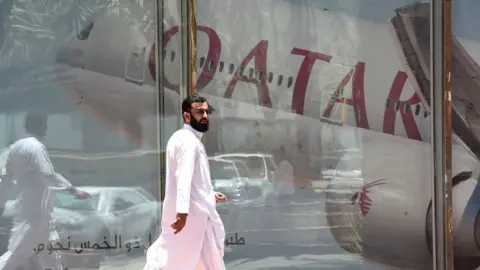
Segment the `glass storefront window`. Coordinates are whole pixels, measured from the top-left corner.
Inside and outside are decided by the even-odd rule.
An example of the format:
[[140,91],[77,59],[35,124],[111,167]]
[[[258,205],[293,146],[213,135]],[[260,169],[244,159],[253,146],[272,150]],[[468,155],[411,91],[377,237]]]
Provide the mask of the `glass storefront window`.
[[197,0],[197,54],[198,92],[209,100],[217,110],[212,116],[212,127],[203,140],[211,158],[236,160],[250,171],[249,177],[238,177],[236,188],[243,187],[244,198],[218,205],[227,233],[227,249],[225,260],[228,269],[335,269],[339,268],[360,269],[432,269],[431,247],[432,243],[430,212],[432,170],[431,145],[431,120],[428,101],[423,96],[429,94],[428,72],[429,46],[429,4],[418,1],[335,1],[307,0],[287,1],[279,0],[219,1]]
[[[430,3],[417,0],[243,0],[196,0],[197,43],[195,92],[206,97],[214,109],[209,132],[202,139],[209,157],[213,186],[228,196],[229,201],[216,205],[227,231],[225,262],[228,269],[390,269],[432,269],[432,180],[430,82]],[[145,250],[160,233],[162,184],[165,169],[162,157],[166,141],[182,124],[180,102],[186,94],[184,67],[189,59],[185,57],[184,17],[181,1],[32,1],[0,0],[0,169],[0,200],[4,202],[0,223],[0,266],[9,259],[8,242],[10,238],[27,244],[11,251],[21,257],[26,269],[90,268],[95,269],[142,269],[145,263]],[[473,30],[476,1],[453,1],[452,88],[454,245],[455,264],[464,270],[478,267],[477,192],[479,141],[476,114],[476,35]],[[50,213],[29,210],[23,198],[35,199],[36,184],[26,185],[21,174],[29,166],[14,166],[13,156],[18,154],[17,141],[31,135],[26,124],[31,117],[47,124],[42,141],[55,170],[75,186],[89,193],[90,198],[78,199],[66,190],[54,190],[48,198]],[[43,217],[44,230],[21,227],[27,216]],[[157,15],[160,19],[161,35],[156,35]],[[12,179],[8,172],[13,170],[17,179]]]
[[[455,269],[480,269],[480,250],[479,205],[478,183],[479,177],[477,170],[480,164],[478,163],[480,144],[478,129],[478,113],[479,104],[476,92],[480,89],[477,78],[479,58],[478,50],[480,37],[475,29],[475,22],[480,20],[472,11],[479,7],[480,2],[464,0],[451,2],[451,26],[452,35],[450,43],[451,73],[452,128],[455,134],[452,149],[467,148],[468,154],[476,159],[472,166],[465,164],[463,159],[467,154],[461,156],[453,154],[452,159],[454,172],[452,176],[453,194],[452,198],[453,202],[453,228],[454,238],[453,249]],[[462,173],[457,172],[461,168]]]
[[[146,248],[158,237],[161,212],[160,191],[164,168],[161,162],[165,140],[179,127],[180,95],[178,91],[159,87],[156,82],[155,17],[156,1],[26,1],[8,0],[0,2],[0,127],[1,166],[0,199],[3,204],[0,220],[0,267],[26,269],[113,269],[119,265],[127,269],[143,269]],[[180,40],[177,35],[171,38],[165,56],[166,73],[171,83],[178,84],[180,80],[170,77],[175,68],[181,65]],[[180,14],[174,1],[165,1],[164,24],[168,27],[178,27]],[[91,197],[83,198],[77,193],[58,185],[60,174],[79,190],[87,192]],[[34,173],[37,166],[49,167],[43,154],[50,160],[57,175],[49,175],[45,181],[40,172]],[[23,139],[32,136],[32,127],[45,127],[45,134],[34,134],[40,143],[29,144]],[[47,151],[37,153],[44,158],[22,158],[25,151],[36,152],[41,142]],[[55,188],[47,197],[42,197],[39,191],[50,188]],[[46,206],[39,211],[35,206]]]

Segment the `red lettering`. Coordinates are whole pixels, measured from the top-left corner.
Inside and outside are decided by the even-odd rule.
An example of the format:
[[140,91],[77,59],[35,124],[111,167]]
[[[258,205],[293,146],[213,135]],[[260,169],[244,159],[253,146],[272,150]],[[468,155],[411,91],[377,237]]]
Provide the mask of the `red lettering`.
[[[326,108],[323,113],[323,117],[327,118],[330,117],[331,112],[333,108],[336,103],[344,103],[354,107],[355,118],[357,127],[369,129],[369,126],[366,109],[364,95],[364,83],[365,63],[359,61],[354,68],[344,77],[336,89],[331,98]],[[343,95],[344,88],[350,80],[353,75],[352,84],[352,98],[344,98]]]
[[[152,45],[150,52],[149,59],[149,68],[150,74],[155,82],[156,80],[156,58],[155,41]],[[165,50],[166,46],[170,40],[173,36],[175,34],[178,32],[178,26],[175,26],[164,32],[163,37],[163,49]],[[165,75],[164,78],[164,87],[174,90],[178,92],[179,90],[179,85],[177,84],[172,84]],[[166,54],[164,52],[164,59]]]
[[293,48],[291,54],[304,56],[304,59],[299,69],[293,92],[292,101],[291,107],[293,112],[302,115],[304,114],[304,106],[307,89],[307,87],[312,70],[314,64],[316,60],[321,60],[326,62],[330,62],[331,56],[319,53],[297,48]]
[[[212,29],[208,27],[202,26],[198,26],[196,31],[200,31],[206,33],[209,39],[209,47],[207,55],[205,64],[199,77],[197,83],[198,90],[200,90],[210,83],[213,78],[218,66],[221,52],[221,42],[219,37],[216,32]],[[152,77],[155,82],[156,76],[155,42],[153,44],[150,52],[149,59],[149,70]],[[178,26],[175,26],[163,33],[163,45],[164,49],[167,47],[168,43],[175,34],[179,32]],[[178,84],[172,84],[164,75],[164,87],[177,91],[179,88]],[[214,66],[210,70],[209,65],[210,62],[213,62]]]
[[[404,72],[398,72],[392,84],[392,86],[387,99],[389,106],[386,106],[384,114],[383,133],[394,134],[397,112],[395,108],[399,109],[400,113],[406,132],[408,138],[417,140],[422,141],[421,135],[418,128],[414,118],[412,106],[420,103],[420,99],[416,92],[406,101],[401,101],[399,100],[404,88],[407,78],[407,74]],[[406,105],[409,104],[409,111],[406,110]]]
[[[269,89],[267,81],[267,66],[266,61],[268,45],[268,41],[262,40],[255,46],[243,60],[240,65],[237,69],[226,90],[224,97],[230,99],[232,96],[236,85],[238,81],[242,81],[248,83],[252,83],[256,85],[257,89],[257,94],[260,105],[267,107],[272,108],[272,105],[269,93]],[[257,76],[248,77],[238,71],[245,69],[248,64],[254,57],[255,65],[255,73]],[[260,72],[264,74],[261,77],[259,74]]]
[[[198,90],[200,90],[207,86],[210,83],[214,76],[220,61],[221,49],[221,41],[219,37],[216,32],[212,29],[208,27],[202,26],[198,26],[197,29],[207,34],[209,41],[209,47],[206,59],[205,64],[199,77],[197,83]],[[213,62],[213,68],[209,67],[211,62]]]
[[[326,62],[330,62],[331,56],[298,48],[293,48],[291,52],[292,55],[296,55],[305,56],[297,73],[297,77],[293,91],[292,98],[291,111],[299,115],[304,115],[304,106],[308,83],[311,75],[312,70],[316,60],[321,60]],[[303,152],[301,162],[304,164],[296,164],[294,169],[295,179],[296,182],[302,179],[311,179],[311,176],[305,174],[305,165],[310,164],[310,143],[312,139],[306,130],[310,129],[301,122],[303,121],[298,121],[297,128],[297,136],[299,151]],[[295,183],[306,188],[305,183]]]

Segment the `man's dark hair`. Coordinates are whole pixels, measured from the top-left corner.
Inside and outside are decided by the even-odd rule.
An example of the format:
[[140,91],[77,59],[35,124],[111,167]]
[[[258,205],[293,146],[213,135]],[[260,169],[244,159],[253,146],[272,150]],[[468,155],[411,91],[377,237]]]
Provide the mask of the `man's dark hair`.
[[26,131],[32,134],[36,135],[40,132],[44,132],[44,130],[46,126],[48,116],[46,114],[38,113],[30,113],[32,112],[28,113],[25,119],[25,127]]
[[190,110],[192,106],[193,103],[202,103],[207,102],[207,99],[204,97],[196,95],[192,95],[194,96],[189,96],[184,99],[182,103],[182,116],[184,112],[190,112]]

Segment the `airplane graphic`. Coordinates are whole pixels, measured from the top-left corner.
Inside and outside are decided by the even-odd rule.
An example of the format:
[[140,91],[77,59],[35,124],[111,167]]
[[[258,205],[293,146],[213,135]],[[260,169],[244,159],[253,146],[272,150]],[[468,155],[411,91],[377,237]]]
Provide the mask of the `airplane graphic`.
[[374,186],[385,184],[386,184],[386,179],[381,179],[369,183],[365,185],[351,197],[352,204],[358,204],[360,208],[361,214],[365,217],[368,213],[372,205],[372,201],[367,194],[371,192],[370,188]]
[[[212,153],[237,151],[246,148],[248,135],[258,133],[263,142],[282,145],[293,159],[295,174],[304,179],[322,179],[318,167],[334,167],[335,175],[326,188],[325,210],[330,233],[340,247],[354,246],[358,240],[351,237],[352,229],[345,224],[362,224],[355,229],[364,247],[360,250],[344,249],[383,267],[417,269],[431,269],[431,225],[428,221],[431,216],[431,187],[432,171],[428,74],[428,21],[428,4],[404,0],[387,1],[373,0],[328,1],[320,0],[256,0],[234,1],[197,0],[197,78],[195,87],[199,94],[205,96],[217,111],[212,116],[211,129],[204,137],[205,148]],[[48,65],[40,75],[32,71],[24,76],[53,76],[68,94],[72,104],[139,145],[152,148],[157,142],[156,136],[145,136],[156,130],[148,125],[146,119],[155,119],[160,106],[164,118],[173,123],[162,130],[163,137],[167,139],[177,128],[181,99],[179,92],[181,59],[178,7],[170,2],[165,8],[163,41],[164,51],[164,103],[159,104],[156,89],[155,35],[153,14],[149,2],[123,1],[128,8],[112,11],[99,4],[91,9],[91,17],[82,18],[82,29],[58,49],[54,65]],[[469,177],[455,182],[453,203],[454,209],[455,261],[469,261],[459,269],[474,269],[480,266],[480,222],[480,206],[476,194],[480,166],[477,119],[473,112],[477,106],[478,85],[476,78],[479,43],[459,35],[454,40],[454,64],[457,68],[454,74],[453,155],[452,175],[458,179],[468,173]],[[19,99],[19,89],[30,91],[35,87],[13,80],[3,94],[2,108],[38,106]],[[360,201],[361,216],[333,214],[350,211]],[[335,162],[326,161],[323,157],[337,155]],[[354,176],[344,174],[353,171],[360,172]],[[267,130],[276,136],[265,136]]]

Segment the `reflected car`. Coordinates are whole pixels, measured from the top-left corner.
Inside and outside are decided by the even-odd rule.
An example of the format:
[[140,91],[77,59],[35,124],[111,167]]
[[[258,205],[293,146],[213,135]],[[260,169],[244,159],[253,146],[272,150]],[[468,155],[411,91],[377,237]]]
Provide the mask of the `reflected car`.
[[122,253],[133,254],[144,251],[157,237],[161,210],[161,204],[142,188],[132,187],[93,187],[78,187],[92,194],[90,199],[82,200],[77,199],[65,191],[56,191],[53,198],[54,208],[52,215],[55,219],[61,245],[81,248],[81,243],[88,248],[94,248],[95,243],[106,250],[105,255],[110,255]]
[[241,161],[245,163],[249,171],[252,178],[258,179],[262,179],[268,181],[272,181],[274,177],[274,172],[276,168],[276,163],[274,159],[273,155],[269,154],[259,153],[229,153],[225,154],[220,154],[215,156],[215,158],[224,159],[228,160]]
[[229,201],[234,202],[244,201],[244,200],[248,199],[248,194],[246,186],[246,179],[241,176],[238,168],[235,162],[228,160],[224,160],[212,158],[209,158],[210,174],[213,186],[215,190],[222,193],[226,195]]

